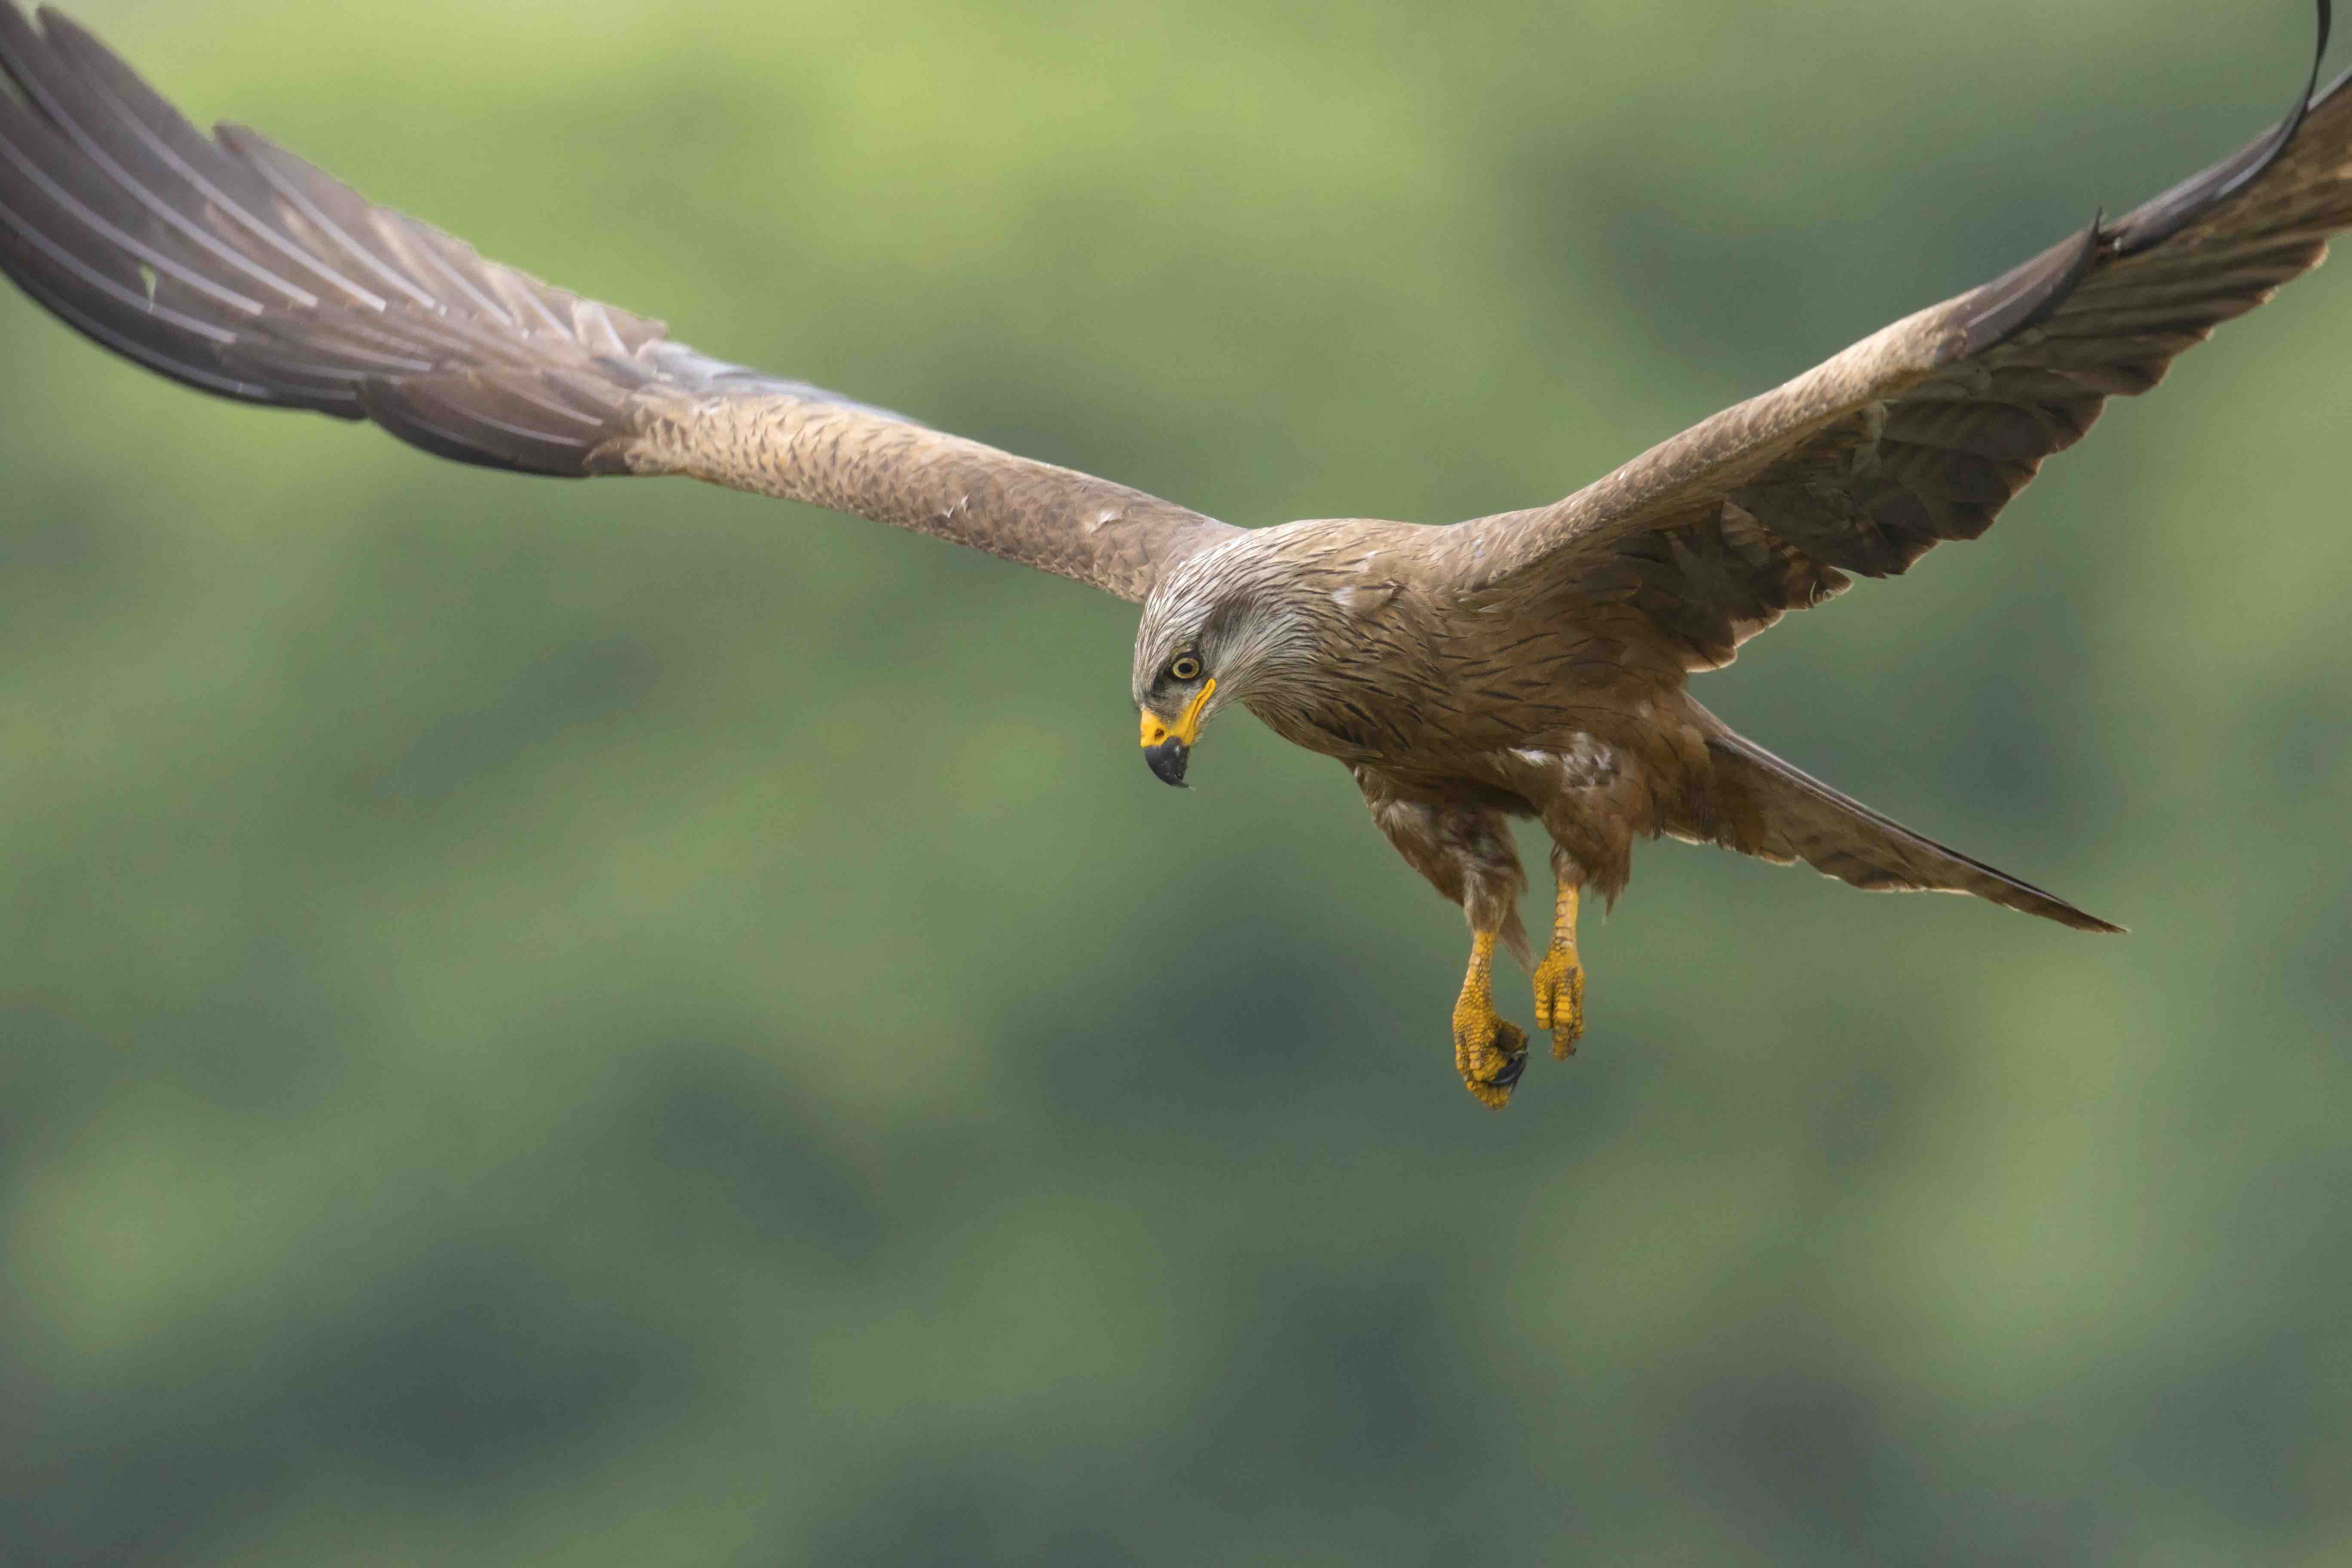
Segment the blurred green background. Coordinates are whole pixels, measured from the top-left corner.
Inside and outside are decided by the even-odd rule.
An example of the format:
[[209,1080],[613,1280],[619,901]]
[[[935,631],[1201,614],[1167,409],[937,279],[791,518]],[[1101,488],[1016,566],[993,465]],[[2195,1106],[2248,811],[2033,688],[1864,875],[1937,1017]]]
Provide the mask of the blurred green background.
[[[1517,1562],[2310,1563],[2352,1561],[2351,659],[2345,647],[2352,277],[2323,271],[2109,415],[1977,544],[1780,626],[1698,694],[1736,725],[1880,807],[2136,929],[2105,942],[1958,900],[1864,898],[1809,874],[1664,844],[1612,921],[1588,922],[1592,1034],[1571,1067],[1539,1061],[1500,1118],[1461,1092],[1445,1033],[1463,930],[1375,835],[1345,776],[1233,716],[1177,795],[1138,764],[1127,698],[1128,606],[864,522],[681,484],[555,485],[440,466],[368,431],[204,401],[105,358],[13,296],[0,305],[0,1561],[43,1564]],[[1250,523],[1355,512],[1440,521],[1552,499],[1662,437],[2236,147],[2284,106],[2308,47],[2300,0],[2007,0],[1895,10],[1854,0],[1615,0],[1466,6],[582,0],[524,4],[84,0],[76,8],[197,119],[236,118],[511,263],[669,321],[685,341]]]

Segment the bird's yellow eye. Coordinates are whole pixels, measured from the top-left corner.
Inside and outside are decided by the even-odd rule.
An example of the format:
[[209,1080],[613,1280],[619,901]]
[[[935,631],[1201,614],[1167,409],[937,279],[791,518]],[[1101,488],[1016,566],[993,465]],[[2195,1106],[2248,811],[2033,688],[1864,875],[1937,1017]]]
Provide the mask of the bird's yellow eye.
[[1169,667],[1169,675],[1180,681],[1190,681],[1198,678],[1202,671],[1202,665],[1198,658],[1189,654],[1178,657]]

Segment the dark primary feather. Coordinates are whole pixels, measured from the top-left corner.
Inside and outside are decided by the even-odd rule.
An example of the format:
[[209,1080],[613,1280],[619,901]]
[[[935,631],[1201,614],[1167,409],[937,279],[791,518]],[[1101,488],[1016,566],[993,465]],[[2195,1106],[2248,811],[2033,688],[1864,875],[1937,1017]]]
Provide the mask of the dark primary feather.
[[[1637,611],[1692,669],[1726,663],[1744,637],[1845,587],[1848,574],[1899,574],[1939,542],[1979,537],[2045,459],[2084,436],[2110,395],[2140,394],[2158,384],[2174,357],[2321,260],[2329,233],[2352,224],[2352,97],[2346,76],[2322,89],[2308,85],[2278,128],[2111,224],[2096,224],[1991,283],[1893,325],[1787,384],[1717,415],[1554,506],[1463,524],[1474,575],[1490,587],[1592,606],[1618,605]],[[2329,5],[2318,0],[2320,50],[2327,42]]]
[[461,241],[363,197],[251,131],[227,125],[204,136],[89,33],[46,7],[36,28],[9,0],[0,0],[0,66],[21,97],[0,91],[0,268],[65,323],[121,355],[198,390],[250,403],[373,420],[410,445],[458,462],[555,477],[673,472],[846,511],[961,542],[1139,601],[1161,567],[1234,531],[1197,513],[1118,485],[960,439],[814,387],[714,360],[667,340],[663,324],[577,296],[484,258]]

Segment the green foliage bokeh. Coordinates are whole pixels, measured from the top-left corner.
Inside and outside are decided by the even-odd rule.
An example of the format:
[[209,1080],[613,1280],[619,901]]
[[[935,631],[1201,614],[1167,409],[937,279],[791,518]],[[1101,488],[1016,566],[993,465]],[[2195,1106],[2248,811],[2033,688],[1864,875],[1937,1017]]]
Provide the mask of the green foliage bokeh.
[[[2103,941],[1958,900],[1865,898],[1810,875],[1664,844],[1587,941],[1592,1032],[1573,1065],[1537,1062],[1500,1118],[1462,1094],[1445,1034],[1462,928],[1373,834],[1345,776],[1233,717],[1207,737],[1181,796],[1139,767],[1125,695],[1131,610],[1070,585],[835,516],[677,484],[536,483],[436,464],[366,430],[209,403],[109,361],[14,297],[0,302],[0,1561],[33,1563],[2312,1563],[2352,1557],[2351,1141],[2352,657],[2345,651],[2352,280],[2326,270],[2221,335],[2052,468],[1987,539],[1778,627],[1698,693],[1731,722],[1885,811],[2135,928]],[[2310,26],[2295,1],[2007,0],[1896,11],[1846,0],[1640,0],[1274,8],[1236,0],[1115,4],[87,0],[73,8],[198,119],[236,118],[514,265],[668,321],[686,342],[1246,522],[1355,513],[1440,521],[1535,502],[2238,145],[2284,103]]]

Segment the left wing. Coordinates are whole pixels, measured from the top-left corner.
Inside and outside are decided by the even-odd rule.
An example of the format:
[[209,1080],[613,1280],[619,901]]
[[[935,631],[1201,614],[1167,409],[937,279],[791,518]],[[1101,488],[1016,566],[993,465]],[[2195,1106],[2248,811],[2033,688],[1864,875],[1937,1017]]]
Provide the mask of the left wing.
[[2171,359],[2324,258],[2329,233],[2352,225],[2352,72],[2315,91],[2331,21],[2328,0],[2318,0],[2318,51],[2296,106],[2272,132],[2110,225],[2099,222],[1987,285],[1892,324],[1786,384],[1716,415],[1556,504],[1440,530],[1443,552],[1469,586],[1634,610],[1691,669],[1721,666],[1748,636],[1847,586],[1845,573],[1899,574],[1940,541],[1977,538],[2048,457],[2084,437],[2109,395],[2143,393],[2163,378]]
[[671,473],[824,507],[952,541],[1140,602],[1164,567],[1238,531],[1130,488],[965,440],[802,383],[729,364],[669,340],[661,323],[583,298],[486,259],[460,240],[380,205],[250,131],[229,125],[204,136],[89,34],[45,7],[37,31],[10,0],[0,0],[0,67],[22,98],[0,89],[0,270],[64,322],[108,349],[186,385],[230,399],[373,421],[415,447],[460,462],[554,477]]

